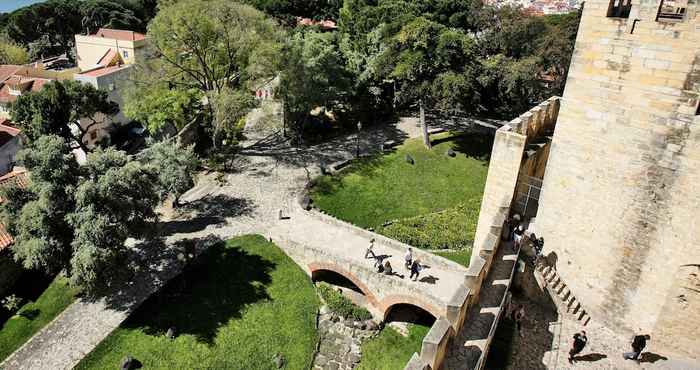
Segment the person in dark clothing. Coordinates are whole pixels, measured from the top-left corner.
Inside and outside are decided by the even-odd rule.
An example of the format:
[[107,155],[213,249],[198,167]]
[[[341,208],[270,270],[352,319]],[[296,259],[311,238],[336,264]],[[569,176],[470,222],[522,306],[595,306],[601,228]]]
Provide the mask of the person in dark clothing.
[[[420,261],[418,260],[414,260],[411,265],[410,270],[411,271],[410,278],[411,279],[415,281],[416,281],[419,275],[420,269],[421,271]],[[415,279],[414,277],[415,275]]]
[[634,335],[631,346],[632,348],[632,352],[623,353],[623,358],[627,360],[634,360],[639,362],[639,358],[643,349],[645,348],[648,340],[650,340],[650,335]]
[[520,336],[522,337],[524,336],[522,330],[522,321],[524,320],[525,314],[524,305],[519,305],[517,309],[513,310],[511,314],[511,319],[515,322],[517,330]]
[[586,331],[581,331],[580,333],[576,333],[573,337],[573,342],[571,350],[569,352],[569,362],[572,363],[574,362],[574,356],[580,353],[585,347],[587,343]]

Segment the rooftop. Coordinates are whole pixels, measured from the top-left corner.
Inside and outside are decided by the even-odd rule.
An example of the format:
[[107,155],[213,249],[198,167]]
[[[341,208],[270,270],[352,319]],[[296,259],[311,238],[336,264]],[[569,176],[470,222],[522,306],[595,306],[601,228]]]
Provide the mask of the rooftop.
[[143,34],[137,32],[125,30],[120,30],[104,28],[100,28],[95,34],[89,36],[108,38],[123,41],[136,41],[145,40],[146,36]]
[[[30,184],[26,168],[16,167],[13,171],[0,177],[0,188],[4,188],[12,186],[17,186],[21,188],[26,188]],[[13,237],[7,232],[4,224],[0,221],[0,251],[1,251],[9,247],[14,241]],[[4,202],[0,197],[0,203]]]

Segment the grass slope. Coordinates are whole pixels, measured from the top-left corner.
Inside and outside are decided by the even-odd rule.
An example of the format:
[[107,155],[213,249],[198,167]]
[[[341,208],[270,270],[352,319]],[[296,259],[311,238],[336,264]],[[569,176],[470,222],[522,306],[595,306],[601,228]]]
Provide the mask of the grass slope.
[[[420,138],[408,140],[393,153],[360,160],[338,175],[321,177],[311,192],[311,197],[317,207],[336,217],[366,228],[374,228],[377,232],[421,248],[432,249],[460,249],[471,248],[488,169],[488,157],[492,144],[492,136],[473,134],[449,134],[433,135],[433,149],[427,150],[423,145]],[[445,155],[450,148],[457,154],[454,158]],[[407,154],[416,161],[413,165],[406,162]],[[385,227],[381,226],[387,221],[395,221],[392,225]]]
[[69,287],[67,278],[58,275],[54,280],[35,301],[28,303],[21,307],[17,314],[10,318],[5,322],[0,330],[0,361],[4,360],[29,339],[57,316],[68,306],[74,301],[77,290]]
[[357,370],[399,370],[403,369],[410,359],[414,352],[420,352],[423,339],[430,329],[429,327],[415,324],[410,327],[408,337],[404,337],[391,327],[385,327],[377,337],[362,344],[362,358]]
[[[308,368],[317,340],[315,317],[319,302],[311,282],[302,270],[278,248],[260,236],[246,236],[230,240],[224,245],[213,247],[178,277],[170,282],[135,311],[129,319],[106,339],[78,365],[77,369],[92,369],[115,368],[124,356],[131,355],[149,369],[274,369],[273,356],[279,352],[287,359],[287,369]],[[171,326],[176,327],[178,335],[174,340],[165,339],[164,334]]]

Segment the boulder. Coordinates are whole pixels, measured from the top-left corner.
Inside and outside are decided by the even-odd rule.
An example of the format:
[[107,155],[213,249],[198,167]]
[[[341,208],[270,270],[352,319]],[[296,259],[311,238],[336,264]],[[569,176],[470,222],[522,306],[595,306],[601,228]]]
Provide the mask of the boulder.
[[286,362],[286,360],[284,356],[282,354],[278,353],[273,356],[273,362],[276,368],[279,369],[285,366]]
[[455,151],[451,148],[449,150],[448,148],[447,154],[446,152],[447,156],[451,157],[455,157],[456,155]]
[[170,339],[174,339],[176,335],[176,331],[175,327],[171,327],[167,330],[166,335],[166,337]]
[[412,165],[416,164],[415,163],[415,161],[411,155],[407,154],[406,153],[405,158],[406,162]]

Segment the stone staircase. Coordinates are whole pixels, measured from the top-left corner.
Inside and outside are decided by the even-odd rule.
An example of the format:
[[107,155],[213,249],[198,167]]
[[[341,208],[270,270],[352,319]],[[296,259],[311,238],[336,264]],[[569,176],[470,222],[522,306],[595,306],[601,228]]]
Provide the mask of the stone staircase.
[[581,303],[569,288],[561,277],[554,267],[541,264],[537,266],[536,270],[542,279],[543,285],[549,292],[553,299],[556,297],[563,306],[566,307],[566,312],[575,316],[577,320],[585,326],[590,322],[591,318],[587,311],[583,307]]

